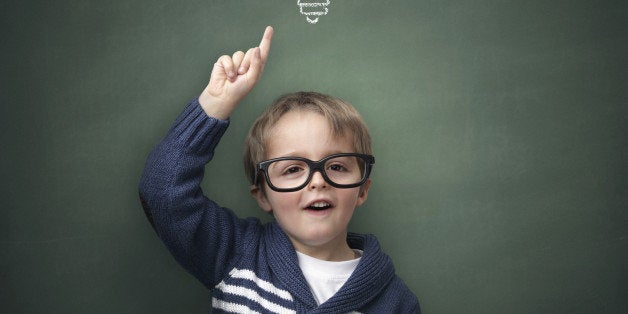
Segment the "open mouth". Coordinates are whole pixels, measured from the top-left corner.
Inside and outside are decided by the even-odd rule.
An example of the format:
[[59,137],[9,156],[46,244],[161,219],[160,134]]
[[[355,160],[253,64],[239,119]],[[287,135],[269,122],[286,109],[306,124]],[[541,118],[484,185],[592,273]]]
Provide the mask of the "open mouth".
[[314,202],[316,203],[312,203],[310,206],[306,207],[306,209],[313,210],[317,211],[324,210],[328,209],[332,207],[332,205],[326,202]]

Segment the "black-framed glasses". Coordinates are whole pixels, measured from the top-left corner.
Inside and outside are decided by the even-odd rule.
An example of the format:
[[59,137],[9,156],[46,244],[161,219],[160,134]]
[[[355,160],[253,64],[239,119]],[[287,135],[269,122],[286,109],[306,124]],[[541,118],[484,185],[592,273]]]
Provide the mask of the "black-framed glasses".
[[260,171],[264,173],[265,180],[271,189],[278,192],[291,192],[299,190],[305,187],[310,181],[315,171],[319,171],[326,182],[332,186],[338,188],[352,188],[357,187],[365,183],[369,176],[375,161],[374,156],[365,154],[353,153],[342,153],[330,155],[318,161],[313,161],[305,158],[295,157],[281,157],[263,161],[257,164],[254,181],[257,185],[259,178]]

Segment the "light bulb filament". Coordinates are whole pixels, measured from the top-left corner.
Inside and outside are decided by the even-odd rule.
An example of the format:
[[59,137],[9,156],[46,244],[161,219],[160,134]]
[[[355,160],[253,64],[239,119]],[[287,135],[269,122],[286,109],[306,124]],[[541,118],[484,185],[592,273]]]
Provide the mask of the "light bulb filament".
[[327,7],[330,3],[330,0],[326,0],[325,2],[303,2],[300,0],[298,0],[297,3],[299,6],[301,14],[306,16],[306,21],[312,24],[317,23],[320,16],[326,15],[329,11]]

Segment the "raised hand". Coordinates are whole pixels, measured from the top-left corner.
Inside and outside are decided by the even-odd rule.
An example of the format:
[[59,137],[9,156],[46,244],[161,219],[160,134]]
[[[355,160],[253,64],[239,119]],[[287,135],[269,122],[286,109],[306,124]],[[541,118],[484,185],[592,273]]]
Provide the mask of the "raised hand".
[[199,97],[199,102],[206,113],[211,116],[221,119],[227,119],[240,101],[249,93],[258,81],[262,73],[269,54],[274,29],[268,26],[265,31],[261,41],[258,47],[251,48],[245,53],[241,51],[235,52],[232,56],[224,55],[219,58],[214,65],[211,74],[209,83]]

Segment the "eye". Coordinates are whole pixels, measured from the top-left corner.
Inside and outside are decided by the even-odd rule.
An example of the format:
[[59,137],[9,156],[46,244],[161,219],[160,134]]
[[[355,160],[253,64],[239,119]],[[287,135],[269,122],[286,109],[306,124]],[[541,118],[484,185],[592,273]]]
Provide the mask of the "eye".
[[283,173],[284,175],[295,174],[304,170],[302,167],[298,166],[291,166],[287,168],[286,168]]
[[333,164],[329,165],[328,169],[332,171],[339,172],[345,172],[348,170],[341,164]]
[[308,171],[308,165],[300,161],[290,160],[285,160],[277,163],[278,169],[277,175],[292,177],[296,176],[300,176]]

